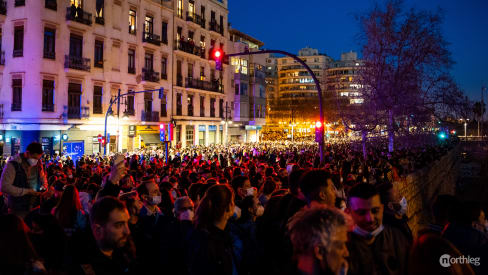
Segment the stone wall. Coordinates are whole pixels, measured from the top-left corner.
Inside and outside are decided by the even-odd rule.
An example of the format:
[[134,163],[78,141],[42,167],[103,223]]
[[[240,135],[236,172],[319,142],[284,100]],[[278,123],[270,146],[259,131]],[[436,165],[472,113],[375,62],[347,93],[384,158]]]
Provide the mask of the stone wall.
[[433,164],[407,176],[400,181],[395,183],[395,187],[401,196],[405,196],[408,202],[408,210],[407,214],[409,219],[409,225],[415,237],[419,229],[432,221],[431,207],[437,196],[441,194],[449,194],[454,195],[459,168],[459,160],[460,146],[457,146]]

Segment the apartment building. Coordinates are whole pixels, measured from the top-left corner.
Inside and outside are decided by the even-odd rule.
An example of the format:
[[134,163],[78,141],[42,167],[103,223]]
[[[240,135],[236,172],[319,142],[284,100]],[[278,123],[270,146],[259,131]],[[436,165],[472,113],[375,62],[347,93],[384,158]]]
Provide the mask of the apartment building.
[[[50,153],[62,151],[75,156],[100,152],[101,147],[97,139],[107,126],[109,151],[127,151],[146,146],[159,145],[159,124],[173,124],[173,142],[183,145],[222,143],[224,134],[221,126],[222,108],[227,100],[226,91],[231,85],[226,64],[223,72],[216,72],[214,62],[208,60],[208,52],[213,47],[225,48],[228,43],[227,16],[227,2],[215,0],[198,1],[186,0],[127,0],[16,0],[12,1],[0,1],[1,52],[0,65],[0,146],[3,155],[8,155],[23,151],[32,140],[41,141],[46,152]],[[120,94],[125,95],[112,105],[109,112],[109,105]],[[106,113],[112,114],[108,118],[105,124]],[[146,93],[131,92],[154,90]]]

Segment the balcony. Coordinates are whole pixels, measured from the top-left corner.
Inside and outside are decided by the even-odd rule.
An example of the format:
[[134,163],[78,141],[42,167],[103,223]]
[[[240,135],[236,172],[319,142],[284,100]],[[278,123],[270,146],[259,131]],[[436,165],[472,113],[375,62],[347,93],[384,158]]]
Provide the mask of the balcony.
[[15,7],[24,6],[25,6],[25,0],[15,0]]
[[0,56],[0,65],[5,65],[5,52],[3,51],[1,51]]
[[159,122],[160,120],[159,112],[148,112],[142,111],[141,116],[141,121],[148,122]]
[[183,79],[182,75],[177,75],[177,81],[176,85],[180,87],[183,87]]
[[104,17],[95,17],[95,23],[99,24],[100,25],[104,25],[105,21],[104,23]]
[[87,12],[86,12],[80,8],[76,8],[72,6],[67,8],[66,19],[66,20],[70,21],[74,21],[91,26],[92,22],[92,14]]
[[103,65],[103,60],[99,60],[94,62],[94,67],[101,68],[105,67]]
[[68,106],[68,119],[81,119],[81,110],[80,106]]
[[85,58],[76,56],[65,55],[65,68],[69,68],[79,70],[85,71],[89,72],[91,68],[91,61],[89,58]]
[[45,0],[45,8],[50,9],[56,11],[57,11],[57,0]]
[[192,54],[205,59],[205,48],[200,47],[195,45],[194,41],[192,40],[185,41],[180,39],[181,40],[175,40],[175,50],[179,50],[188,53]]
[[186,21],[192,22],[202,27],[203,28],[205,28],[206,24],[206,20],[201,17],[200,15],[193,13],[186,12]]
[[45,51],[43,53],[43,58],[48,59],[56,60],[55,59],[55,52]]
[[5,15],[6,15],[7,11],[7,9],[6,2],[2,0],[1,2],[0,0],[0,14]]
[[191,88],[209,91],[215,92],[222,93],[224,92],[223,85],[220,85],[218,80],[210,81],[204,81],[197,79],[190,78],[186,78],[186,88]]
[[13,52],[13,57],[22,57],[23,55],[23,49],[14,49]]
[[159,72],[156,72],[151,69],[151,70],[143,68],[142,71],[142,77],[143,81],[158,82],[160,81],[159,74],[160,76]]
[[160,41],[160,36],[153,33],[148,33],[144,32],[143,35],[143,42],[145,42],[153,44],[157,46],[160,46],[161,40]]
[[210,21],[210,31],[213,31],[218,33],[222,35],[223,35],[223,26],[219,25],[216,21]]

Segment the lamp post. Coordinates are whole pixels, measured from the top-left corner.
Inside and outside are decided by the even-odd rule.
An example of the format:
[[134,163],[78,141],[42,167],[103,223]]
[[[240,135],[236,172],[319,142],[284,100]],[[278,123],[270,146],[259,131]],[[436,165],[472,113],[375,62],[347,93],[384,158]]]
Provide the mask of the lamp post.
[[224,132],[225,130],[225,136],[224,134],[225,141],[222,141],[223,144],[227,145],[228,143],[228,125],[231,124],[232,124],[232,119],[230,115],[230,107],[228,106],[228,102],[226,102],[224,117],[224,120],[220,122],[225,126]]
[[[247,51],[238,53],[228,54],[226,55],[229,57],[247,55],[263,54],[272,53],[280,54],[288,56],[292,58],[297,62],[303,66],[312,77],[316,87],[318,93],[319,105],[320,117],[320,121],[323,125],[324,121],[324,116],[322,100],[322,90],[320,86],[320,83],[314,73],[306,63],[295,55],[284,51],[278,50],[265,50],[252,52],[248,50]],[[324,143],[324,126],[320,130],[320,135],[321,137],[318,142],[319,148],[320,157],[321,163],[324,159],[324,149],[323,151]]]
[[464,134],[465,137],[465,141],[467,141],[467,132],[466,134],[467,130],[466,132],[467,128],[467,122],[465,122],[464,125],[464,130],[465,136]]

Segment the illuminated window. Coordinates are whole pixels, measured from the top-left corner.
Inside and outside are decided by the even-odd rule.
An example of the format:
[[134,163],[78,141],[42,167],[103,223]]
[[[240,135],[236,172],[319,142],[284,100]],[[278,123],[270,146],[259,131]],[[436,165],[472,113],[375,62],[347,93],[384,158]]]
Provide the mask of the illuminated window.
[[131,9],[130,11],[129,9],[129,33],[131,34],[135,34],[136,32],[136,11]]
[[177,5],[177,16],[181,18],[183,17],[183,2],[182,0],[178,0]]
[[152,34],[153,32],[153,17],[149,16],[146,16],[145,18],[144,31],[145,33],[149,33]]
[[194,2],[191,0],[189,2],[188,10],[188,14],[193,17],[195,13],[195,9]]
[[70,0],[70,4],[71,6],[75,6],[76,8],[80,7],[78,8],[82,8],[83,1],[81,0]]

